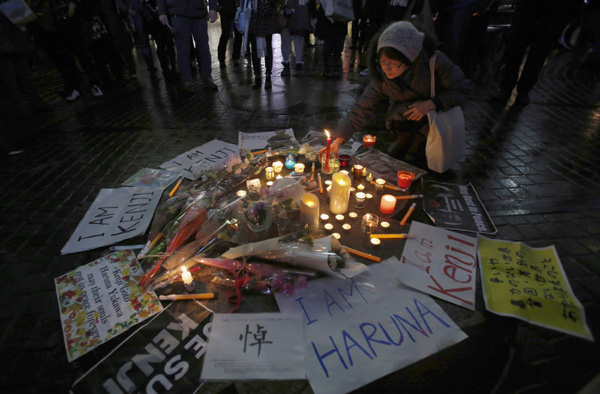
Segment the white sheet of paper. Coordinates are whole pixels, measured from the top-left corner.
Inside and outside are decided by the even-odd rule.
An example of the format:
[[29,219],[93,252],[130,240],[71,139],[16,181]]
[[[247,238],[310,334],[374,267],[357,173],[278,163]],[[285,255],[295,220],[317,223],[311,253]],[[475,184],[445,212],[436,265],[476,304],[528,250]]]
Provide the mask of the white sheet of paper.
[[282,146],[289,146],[298,142],[297,141],[292,129],[283,129],[285,130],[252,133],[238,132],[238,148],[243,147],[246,151],[250,150],[265,149],[270,146],[274,148]]
[[304,341],[302,317],[299,313],[273,313],[239,314],[215,314],[213,320],[202,372],[202,379],[211,380],[258,380],[262,379],[279,380],[305,379],[304,356]]
[[396,278],[396,270],[400,262],[395,257],[376,265],[372,265],[367,273],[350,280],[327,278],[311,281],[305,289],[297,290],[293,296],[277,294],[276,299],[281,312],[299,312],[303,314],[305,329],[306,359],[306,369],[311,387],[316,394],[335,394],[348,392],[413,363],[467,338],[467,336],[434,301],[430,296],[401,285]]
[[193,173],[197,171],[208,171],[221,169],[224,165],[233,155],[237,155],[239,151],[236,145],[217,140],[215,139],[203,145],[188,151],[160,165],[159,167],[168,170],[179,172],[187,179],[192,180],[196,179]]
[[413,221],[410,228],[410,234],[415,235],[415,239],[407,239],[398,269],[398,279],[406,285],[471,310],[475,310],[476,271],[477,265],[477,239],[461,234],[436,227]]
[[142,235],[146,230],[152,218],[162,194],[162,190],[139,187],[126,187],[115,189],[101,189],[95,200],[62,250],[62,254],[74,253],[114,244],[127,239]]

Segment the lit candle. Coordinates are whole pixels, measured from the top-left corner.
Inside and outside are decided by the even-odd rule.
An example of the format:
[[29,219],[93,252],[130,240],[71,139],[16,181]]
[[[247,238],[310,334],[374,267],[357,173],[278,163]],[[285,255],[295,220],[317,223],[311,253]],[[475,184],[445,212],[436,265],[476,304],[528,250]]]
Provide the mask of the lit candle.
[[365,186],[361,184],[359,184],[356,188],[358,192],[364,192]]
[[380,226],[384,228],[388,228],[390,227],[390,223],[386,221],[382,221],[380,224]]
[[414,173],[413,173],[409,171],[400,171],[397,173],[398,179],[398,187],[403,191],[407,191],[410,187],[414,179]]
[[294,167],[296,163],[294,154],[288,154],[285,159],[285,164],[286,168],[290,169],[294,168]]
[[240,190],[236,192],[236,195],[241,198],[242,198],[246,197],[247,193],[245,190]]
[[374,246],[380,245],[381,242],[379,238],[371,238],[370,240],[371,244],[376,245]]
[[351,174],[346,170],[342,170],[338,172],[343,173],[344,173],[344,174],[349,176]]
[[247,180],[246,182],[247,188],[250,194],[256,194],[260,192],[261,187],[261,183],[259,179],[254,179],[250,180]]
[[379,178],[375,180],[376,192],[381,193],[383,193],[385,184],[386,181],[384,179],[380,178]]
[[280,175],[280,174],[276,176],[276,180],[284,178]]
[[373,178],[372,173],[369,173],[366,178],[367,181],[370,182],[374,179]]
[[265,179],[268,181],[270,181],[274,179],[275,177],[274,167],[266,167],[265,170]]
[[351,225],[347,223],[343,224],[342,228],[346,231],[349,231],[351,229]]
[[356,212],[351,212],[347,215],[351,218],[356,218],[358,216]]
[[332,187],[330,186],[329,185],[326,189],[328,197],[330,197],[331,193],[331,191]]
[[182,267],[181,269],[182,273],[181,276],[182,280],[186,286],[192,285],[191,284],[193,280],[191,273],[188,271],[186,267]]
[[353,166],[353,175],[355,179],[359,179],[362,175],[363,169],[365,167],[361,166],[363,165],[357,164]]
[[266,185],[270,188],[273,184],[275,182],[271,181],[267,181],[269,182],[266,182]]
[[356,201],[355,206],[355,208],[361,209],[365,207],[366,201],[366,194],[362,192],[357,192],[355,196]]
[[332,233],[332,236],[339,240],[341,237],[342,236],[338,233]]
[[310,193],[305,193],[301,195],[300,202],[300,222],[302,226],[307,225],[314,231],[318,230],[319,206],[319,199],[314,194]]
[[375,144],[376,140],[376,137],[371,135],[367,135],[363,136],[363,144],[364,148],[368,150],[372,149]]
[[296,163],[293,168],[295,173],[303,173],[305,169],[305,165],[302,163]]
[[279,173],[281,172],[283,167],[283,163],[281,161],[277,161],[272,164],[272,168],[273,167],[275,173]]
[[329,220],[329,215],[325,214],[321,214],[320,216],[321,220],[325,221]]
[[373,198],[373,195],[369,193],[366,193],[366,198],[369,199]]
[[332,179],[332,189],[330,199],[330,211],[335,214],[341,214],[346,212],[348,208],[350,193],[351,182],[350,178],[346,175],[340,172],[333,174]]
[[392,195],[387,194],[382,196],[380,207],[380,211],[384,214],[392,214],[394,211],[396,203],[396,197]]
[[336,220],[340,221],[344,220],[344,215],[339,214],[335,216]]
[[327,138],[326,149],[325,169],[326,173],[330,173],[330,163],[331,145],[331,137],[328,131],[324,130],[325,133]]
[[331,231],[333,229],[333,225],[330,223],[328,223],[324,225],[324,227],[327,231]]
[[332,182],[331,180],[325,180],[324,182],[326,186],[331,186]]

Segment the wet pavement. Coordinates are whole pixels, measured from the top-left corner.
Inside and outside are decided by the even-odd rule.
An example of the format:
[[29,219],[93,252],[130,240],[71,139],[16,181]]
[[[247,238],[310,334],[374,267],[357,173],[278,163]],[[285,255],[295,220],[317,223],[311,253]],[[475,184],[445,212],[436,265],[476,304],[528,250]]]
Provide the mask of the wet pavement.
[[[335,128],[360,94],[366,80],[359,75],[358,56],[345,46],[343,78],[329,81],[322,77],[320,46],[306,48],[307,68],[303,75],[281,78],[279,43],[276,35],[273,90],[251,90],[251,67],[229,64],[221,70],[213,52],[213,75],[219,91],[201,91],[189,96],[161,79],[151,80],[138,56],[138,81],[129,80],[125,88],[108,88],[101,99],[84,90],[82,99],[68,105],[60,96],[60,76],[43,62],[37,65],[35,79],[44,98],[54,106],[49,112],[15,120],[5,108],[2,114],[2,189],[4,198],[0,207],[0,279],[3,283],[3,296],[0,301],[0,351],[4,360],[0,381],[0,391],[8,393],[67,392],[73,382],[123,340],[119,337],[75,361],[67,363],[53,278],[107,254],[107,248],[63,256],[59,253],[101,188],[116,187],[142,167],[157,168],[161,163],[215,138],[237,144],[237,133],[292,128],[299,139],[312,129]],[[454,171],[428,178],[459,183],[472,183],[497,227],[497,238],[523,242],[535,247],[555,245],[574,292],[584,306],[593,336],[600,337],[600,72],[580,67],[571,54],[559,51],[550,56],[527,107],[518,108],[491,103],[495,79],[482,75],[464,108],[467,131],[467,156]],[[358,392],[414,392],[577,393],[600,372],[600,345],[508,318],[483,313],[484,322],[464,328],[470,338],[463,343],[362,388]],[[300,382],[212,384],[203,391],[214,393],[311,393],[307,381]],[[218,24],[210,27],[211,48],[217,49]],[[368,130],[384,129],[381,117],[369,124]],[[377,146],[383,150],[392,137],[382,134]],[[262,301],[274,308],[274,301]]]

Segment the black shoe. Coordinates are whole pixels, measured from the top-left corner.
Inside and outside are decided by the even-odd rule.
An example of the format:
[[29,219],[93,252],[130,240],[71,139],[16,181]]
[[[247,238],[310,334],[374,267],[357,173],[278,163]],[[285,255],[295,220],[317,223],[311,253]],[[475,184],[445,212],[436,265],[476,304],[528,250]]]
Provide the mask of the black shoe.
[[515,106],[524,106],[528,105],[530,101],[529,94],[527,93],[521,93],[517,95],[517,96],[514,103]]
[[265,81],[265,89],[271,89],[272,86],[271,77],[270,75],[267,75]]
[[220,69],[224,69],[226,68],[226,64],[225,61],[219,61],[219,63]]
[[290,70],[290,66],[289,62],[287,63],[283,63],[284,68],[282,72],[281,71],[281,76],[283,77],[290,76],[291,74]]
[[261,79],[259,78],[255,78],[251,86],[253,90],[254,89],[259,89],[261,86]]

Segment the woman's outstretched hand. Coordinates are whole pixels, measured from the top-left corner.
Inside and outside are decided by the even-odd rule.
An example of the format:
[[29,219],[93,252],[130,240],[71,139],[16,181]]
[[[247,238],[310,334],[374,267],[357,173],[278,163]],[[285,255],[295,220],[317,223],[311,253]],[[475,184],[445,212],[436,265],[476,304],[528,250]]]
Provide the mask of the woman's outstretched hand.
[[[339,156],[339,146],[343,144],[344,140],[344,139],[339,137],[332,141],[331,146],[331,152],[335,154],[336,157]],[[326,154],[326,147],[325,147],[318,151],[319,159],[320,159],[322,155]]]
[[410,105],[408,110],[403,114],[407,120],[418,121],[428,114],[427,113],[436,108],[434,103],[430,99],[425,101],[417,102]]

